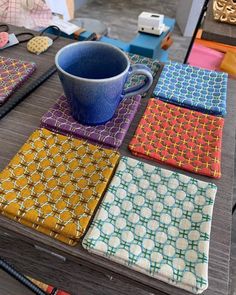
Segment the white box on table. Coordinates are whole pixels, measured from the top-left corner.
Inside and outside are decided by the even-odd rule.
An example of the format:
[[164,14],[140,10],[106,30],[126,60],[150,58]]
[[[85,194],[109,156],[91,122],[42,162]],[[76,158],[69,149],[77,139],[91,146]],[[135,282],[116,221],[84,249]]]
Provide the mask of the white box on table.
[[139,15],[138,20],[138,30],[141,32],[148,33],[156,35],[161,35],[165,28],[164,19],[164,15],[156,13],[147,12],[143,12]]

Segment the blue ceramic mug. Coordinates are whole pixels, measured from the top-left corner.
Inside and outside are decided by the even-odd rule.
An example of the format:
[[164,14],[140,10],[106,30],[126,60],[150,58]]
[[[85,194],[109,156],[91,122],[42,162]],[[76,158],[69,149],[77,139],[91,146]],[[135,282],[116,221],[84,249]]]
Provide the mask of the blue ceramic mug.
[[[82,124],[91,125],[103,124],[112,118],[121,100],[128,97],[146,92],[152,84],[153,78],[149,68],[143,65],[131,65],[127,56],[119,49],[109,44],[98,42],[86,41],[84,42],[78,42],[64,47],[56,54],[55,61],[60,79],[66,96],[70,104],[73,117]],[[145,83],[134,86],[124,90],[125,83],[130,75],[137,75],[146,75]]]

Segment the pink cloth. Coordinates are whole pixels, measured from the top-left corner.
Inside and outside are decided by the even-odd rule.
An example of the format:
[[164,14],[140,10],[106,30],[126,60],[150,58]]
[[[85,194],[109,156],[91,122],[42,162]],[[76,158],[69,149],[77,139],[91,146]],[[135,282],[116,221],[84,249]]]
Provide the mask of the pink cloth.
[[220,65],[224,57],[224,53],[209,48],[198,44],[194,44],[193,49],[192,47],[191,53],[189,57],[188,62],[189,65],[205,69],[217,71],[220,71]]
[[39,30],[40,29],[49,26],[52,18],[52,12],[44,2],[43,0],[0,0],[0,22],[14,25],[18,26],[22,26],[31,29]]

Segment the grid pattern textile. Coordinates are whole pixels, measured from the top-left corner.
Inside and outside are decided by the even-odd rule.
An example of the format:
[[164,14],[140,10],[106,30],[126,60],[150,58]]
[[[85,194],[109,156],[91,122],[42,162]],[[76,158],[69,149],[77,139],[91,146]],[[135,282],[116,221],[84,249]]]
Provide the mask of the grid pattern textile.
[[52,19],[52,12],[44,2],[43,0],[32,0],[28,1],[16,0],[0,0],[0,21],[4,23],[15,25],[20,27],[24,27],[37,30],[49,26]]
[[144,114],[129,145],[129,148],[133,154],[142,157],[155,160],[161,162],[192,172],[215,178],[221,178],[221,154],[222,136],[224,121],[222,117],[217,117],[186,109],[151,98],[149,102]]
[[[126,54],[128,57],[130,61],[131,65],[134,64],[142,64],[148,66],[151,71],[153,77],[155,76],[160,68],[160,64],[159,64],[158,60],[153,59],[126,52]],[[146,76],[142,75],[131,75],[125,85],[125,88],[131,87],[140,83],[142,83],[144,84]],[[145,94],[141,95],[144,96],[145,96]]]
[[202,293],[208,286],[208,272],[209,244],[213,206],[217,189],[215,185],[157,167],[126,157],[122,157],[111,183],[87,233],[83,240],[83,247],[89,251],[98,255],[104,256],[109,259],[150,276],[194,293]]
[[69,104],[65,96],[61,96],[53,107],[42,117],[41,122],[41,126],[53,131],[59,132],[59,133],[72,136],[78,138],[83,138],[88,139],[94,142],[117,148],[121,145],[133,119],[140,103],[141,96],[137,96],[126,99],[123,100],[118,107],[114,116],[111,120],[101,125],[91,126],[87,126],[83,125],[78,122],[72,117]]
[[4,103],[15,90],[17,88],[26,80],[28,79],[30,75],[34,72],[36,68],[36,64],[32,62],[28,62],[10,58],[7,58],[0,56],[0,105]]
[[117,152],[89,144],[81,140],[74,139],[51,132],[45,129],[39,129],[34,132],[20,150],[13,158],[9,164],[0,174],[0,212],[4,215],[70,245],[75,245],[84,232],[99,201],[105,189],[119,158],[119,154]]
[[154,91],[154,96],[159,98],[164,101],[202,112],[219,116],[226,116],[227,83],[228,74],[207,70],[206,70],[175,62],[168,62],[164,67]]

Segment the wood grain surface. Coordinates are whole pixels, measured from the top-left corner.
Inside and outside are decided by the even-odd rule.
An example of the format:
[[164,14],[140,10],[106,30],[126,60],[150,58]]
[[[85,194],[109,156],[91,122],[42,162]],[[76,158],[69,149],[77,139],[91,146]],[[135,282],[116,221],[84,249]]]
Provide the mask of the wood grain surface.
[[14,279],[6,273],[4,271],[0,270],[0,290],[1,294],[6,295],[34,295],[34,293],[30,291],[30,290]]
[[[21,271],[34,277],[70,291],[73,295],[82,294],[144,294],[171,294],[184,295],[189,293],[137,272],[98,256],[90,254],[82,248],[81,242],[75,247],[71,247],[64,244],[4,217],[0,216],[0,232],[6,232],[12,236],[10,241],[3,236],[0,240],[0,248],[1,254],[19,267]],[[210,249],[209,276],[209,288],[203,293],[209,295],[223,295],[228,294],[231,232],[231,212],[233,189],[233,183],[236,118],[236,102],[234,98],[236,90],[236,82],[230,80],[228,86],[228,113],[225,122],[223,141],[222,166],[222,177],[219,181],[178,170],[169,166],[158,164],[160,166],[183,173],[202,180],[214,182],[218,188],[214,210]],[[0,121],[0,169],[3,169],[33,131],[39,126],[40,118],[55,101],[61,93],[62,89],[56,73],[19,105]],[[127,147],[129,142],[132,137],[152,91],[151,89],[146,98],[142,100],[142,104],[132,124],[120,150],[121,154],[133,157]],[[34,249],[35,244],[58,255],[48,255],[54,257],[61,257],[60,263],[44,257],[44,253]],[[153,161],[144,161],[156,165]],[[101,279],[104,276],[113,279]],[[63,262],[64,256],[67,260]]]

